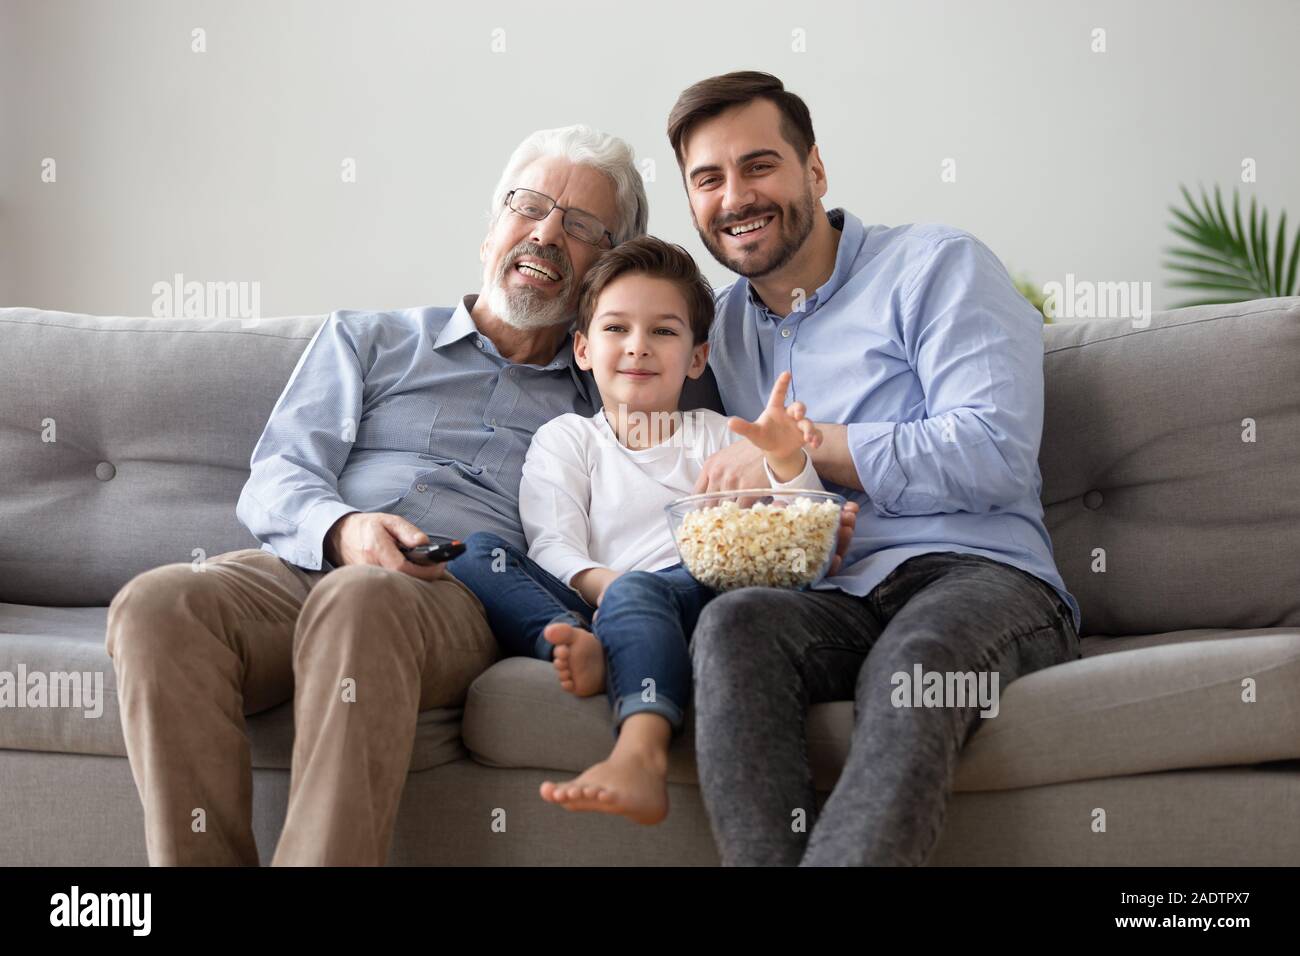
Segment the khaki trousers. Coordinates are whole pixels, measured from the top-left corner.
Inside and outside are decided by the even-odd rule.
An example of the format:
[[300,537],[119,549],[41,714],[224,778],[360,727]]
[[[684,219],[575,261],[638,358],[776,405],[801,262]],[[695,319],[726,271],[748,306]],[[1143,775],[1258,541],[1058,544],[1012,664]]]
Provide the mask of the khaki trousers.
[[198,566],[172,563],[138,575],[115,596],[109,609],[106,646],[114,665],[127,753],[143,805],[148,857],[152,865],[258,865],[252,829],[252,768],[244,717],[292,700],[295,730],[287,816],[272,865],[382,865],[386,860],[413,747],[418,711],[463,705],[471,681],[498,658],[497,647],[479,600],[452,575],[431,583],[374,566],[345,566],[328,572],[303,570],[263,550],[247,549],[218,555]]

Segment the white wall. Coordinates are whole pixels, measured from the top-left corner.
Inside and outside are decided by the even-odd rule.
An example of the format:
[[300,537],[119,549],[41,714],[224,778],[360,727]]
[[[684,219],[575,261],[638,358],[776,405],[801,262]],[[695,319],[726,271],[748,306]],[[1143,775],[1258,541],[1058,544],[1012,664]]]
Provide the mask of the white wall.
[[[844,205],[868,222],[946,221],[980,235],[1013,270],[1048,280],[1152,281],[1157,308],[1179,300],[1159,262],[1178,182],[1238,184],[1243,157],[1257,160],[1258,182],[1241,188],[1300,224],[1300,129],[1296,109],[1300,5],[1295,2],[1032,2],[1028,0],[844,2],[505,2],[465,3],[166,0],[0,0],[0,303],[114,314],[150,314],[153,283],[169,279],[260,281],[263,316],[450,302],[479,286],[478,250],[492,186],[512,147],[532,129],[583,121],[623,136],[656,165],[650,230],[690,248],[717,284],[728,280],[696,238],[663,128],[680,89],[709,75],[747,67],[775,72],[809,103],[831,183],[828,204]],[[358,183],[340,182],[342,158],[357,158]],[[194,27],[206,29],[207,53],[190,52]],[[940,182],[940,163],[957,160],[957,182]],[[1094,27],[1106,29],[1107,52],[1091,52]],[[57,182],[40,181],[45,157],[57,162]],[[505,30],[506,52],[491,52],[493,29]],[[806,31],[806,53],[791,50],[795,29]]]

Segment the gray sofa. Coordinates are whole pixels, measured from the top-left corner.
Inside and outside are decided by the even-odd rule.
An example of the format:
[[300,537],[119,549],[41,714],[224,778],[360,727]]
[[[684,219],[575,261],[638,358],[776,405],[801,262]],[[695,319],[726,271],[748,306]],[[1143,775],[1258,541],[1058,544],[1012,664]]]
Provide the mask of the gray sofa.
[[[1046,519],[1062,575],[1083,609],[1084,657],[1006,686],[999,716],[978,728],[963,755],[935,864],[1300,864],[1300,298],[1157,313],[1143,329],[1121,319],[1045,326],[1046,421],[1040,458]],[[106,608],[119,586],[146,568],[256,545],[233,513],[253,446],[295,362],[324,316],[264,320],[246,329],[239,321],[96,317],[26,309],[2,309],[0,324],[0,671],[102,673],[103,715],[56,707],[0,708],[0,864],[127,865],[146,863],[141,809],[125,753],[104,633]],[[717,860],[697,786],[689,731],[673,751],[670,819],[655,828],[546,805],[536,793],[542,779],[578,771],[606,753],[610,740],[605,697],[577,700],[562,692],[543,662],[507,658],[476,680],[464,710],[423,713],[391,854],[395,864],[714,864]],[[293,726],[287,704],[247,717],[255,774],[255,829],[264,863],[270,858],[285,813]],[[810,715],[809,746],[823,800],[850,745],[852,702],[817,705]]]

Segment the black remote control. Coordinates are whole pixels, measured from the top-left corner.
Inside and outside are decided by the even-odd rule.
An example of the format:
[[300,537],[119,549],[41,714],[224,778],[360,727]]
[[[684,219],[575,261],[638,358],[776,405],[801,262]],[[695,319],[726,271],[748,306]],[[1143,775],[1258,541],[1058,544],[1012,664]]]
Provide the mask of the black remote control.
[[449,561],[464,553],[465,545],[459,539],[437,544],[420,545],[411,547],[399,546],[399,550],[413,563],[420,564],[431,564]]

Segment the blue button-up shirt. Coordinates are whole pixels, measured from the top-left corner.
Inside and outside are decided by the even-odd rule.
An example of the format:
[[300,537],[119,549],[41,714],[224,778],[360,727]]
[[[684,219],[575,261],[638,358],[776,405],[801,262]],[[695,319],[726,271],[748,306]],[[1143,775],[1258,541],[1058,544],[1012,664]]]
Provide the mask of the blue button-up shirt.
[[827,215],[840,233],[834,271],[824,285],[808,294],[803,307],[783,318],[771,312],[744,278],[718,292],[710,362],[727,413],[752,420],[760,414],[778,374],[792,372],[789,401],[804,401],[810,420],[846,424],[849,450],[866,493],[826,483],[827,487],[861,503],[851,548],[839,574],[817,585],[865,596],[905,559],[931,551],[976,553],[1027,571],[1054,588],[1080,627],[1080,610],[1055,567],[1051,541],[1044,526],[1038,458],[1043,422],[1043,349],[1041,316],[1017,291],[998,258],[971,234],[942,225],[869,226],[840,208]]
[[516,364],[502,357],[488,337],[480,334],[469,312],[477,296],[470,295],[455,308],[421,308],[390,312],[337,311],[329,315],[303,352],[253,452],[250,475],[237,504],[237,516],[269,552],[306,569],[333,568],[323,555],[324,536],[337,519],[352,511],[388,512],[404,517],[429,534],[463,538],[475,531],[493,531],[521,549],[526,547],[518,513],[518,491],[523,460],[535,430],[562,413],[595,414],[593,383],[574,363],[570,336],[548,365]]

